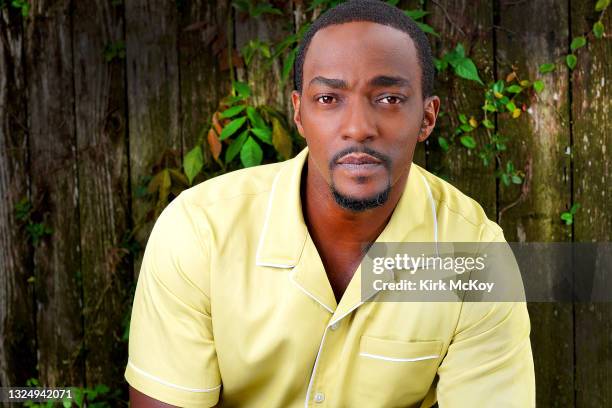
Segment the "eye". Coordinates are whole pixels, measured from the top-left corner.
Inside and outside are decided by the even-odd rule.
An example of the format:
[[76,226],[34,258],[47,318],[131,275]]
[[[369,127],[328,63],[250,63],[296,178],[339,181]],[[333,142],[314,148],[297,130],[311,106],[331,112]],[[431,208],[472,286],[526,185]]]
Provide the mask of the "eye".
[[331,104],[335,99],[333,96],[329,95],[323,95],[316,98],[317,101],[323,104]]
[[385,104],[393,104],[393,105],[402,103],[404,99],[397,96],[386,96],[378,100]]

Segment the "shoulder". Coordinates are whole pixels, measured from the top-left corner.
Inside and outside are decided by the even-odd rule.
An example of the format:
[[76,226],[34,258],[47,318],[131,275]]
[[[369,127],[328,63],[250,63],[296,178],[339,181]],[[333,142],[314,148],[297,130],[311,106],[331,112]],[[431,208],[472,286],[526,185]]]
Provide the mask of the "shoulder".
[[502,228],[495,222],[489,219],[486,213],[480,204],[475,200],[461,191],[450,183],[428,171],[419,165],[414,164],[417,170],[425,179],[431,190],[432,197],[436,205],[437,215],[444,224],[443,231],[446,231],[450,235],[445,238],[450,241],[455,240],[459,241],[462,236],[465,240],[482,241],[487,242],[489,241],[504,240]]

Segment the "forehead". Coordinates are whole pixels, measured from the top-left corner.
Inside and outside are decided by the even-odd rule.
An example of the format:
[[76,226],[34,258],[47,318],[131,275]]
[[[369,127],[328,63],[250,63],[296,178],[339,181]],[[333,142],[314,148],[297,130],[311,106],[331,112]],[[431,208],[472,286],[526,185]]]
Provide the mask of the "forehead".
[[351,22],[326,27],[318,31],[312,39],[305,57],[303,69],[303,82],[306,86],[314,76],[321,76],[346,80],[350,83],[365,81],[377,75],[403,76],[411,80],[414,86],[421,87],[417,84],[420,78],[421,72],[416,50],[414,43],[408,34],[395,28],[372,22]]

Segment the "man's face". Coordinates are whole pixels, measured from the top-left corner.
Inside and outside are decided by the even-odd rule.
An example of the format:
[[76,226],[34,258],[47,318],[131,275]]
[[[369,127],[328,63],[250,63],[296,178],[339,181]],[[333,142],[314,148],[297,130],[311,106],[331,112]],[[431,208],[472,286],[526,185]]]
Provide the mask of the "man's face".
[[330,187],[337,202],[343,207],[358,211],[384,204],[392,188],[407,175],[417,140],[424,141],[433,128],[440,101],[435,97],[423,100],[421,86],[421,70],[413,41],[406,33],[391,27],[369,22],[352,22],[327,27],[317,32],[311,42],[304,61],[302,93],[293,92],[292,99],[295,110],[294,119],[301,135],[305,137],[309,147],[308,170]]

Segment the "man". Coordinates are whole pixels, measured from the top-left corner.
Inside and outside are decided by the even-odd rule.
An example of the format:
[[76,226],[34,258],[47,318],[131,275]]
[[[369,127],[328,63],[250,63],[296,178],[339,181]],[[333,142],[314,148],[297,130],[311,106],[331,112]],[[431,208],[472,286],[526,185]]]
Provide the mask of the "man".
[[342,4],[320,17],[305,36],[295,66],[296,91],[292,92],[295,124],[309,146],[290,161],[237,171],[207,181],[182,193],[166,208],[158,220],[148,241],[134,301],[126,378],[130,385],[132,406],[193,406],[286,407],[309,406],[348,407],[429,407],[437,401],[441,407],[534,406],[534,377],[529,335],[529,320],[524,303],[363,302],[359,272],[365,249],[374,242],[504,241],[502,229],[489,220],[476,202],[412,162],[415,144],[425,140],[434,128],[441,100],[432,94],[434,67],[425,35],[401,11],[380,1],[360,0]]

